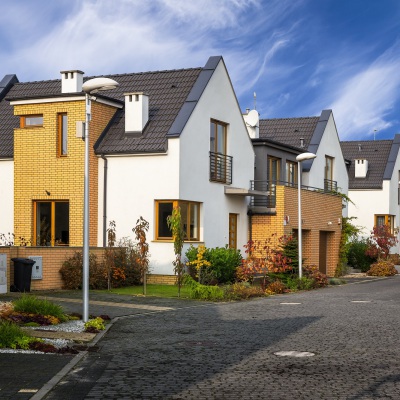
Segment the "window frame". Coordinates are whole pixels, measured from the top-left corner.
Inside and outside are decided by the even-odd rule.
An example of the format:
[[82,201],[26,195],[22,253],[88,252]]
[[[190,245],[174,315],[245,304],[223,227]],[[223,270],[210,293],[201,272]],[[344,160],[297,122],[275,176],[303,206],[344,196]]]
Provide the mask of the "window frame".
[[298,163],[294,161],[288,160],[286,160],[285,171],[285,177],[286,181],[289,185],[296,186],[297,184],[298,176],[298,172],[297,167],[298,169]]
[[[42,247],[46,247],[69,246],[69,239],[70,227],[69,218],[70,214],[69,210],[70,202],[67,200],[34,200],[33,203],[33,246]],[[37,233],[38,227],[38,223],[37,219],[38,213],[38,203],[49,203],[50,205],[51,220],[50,221],[50,237],[49,246],[45,246],[37,242],[41,232]],[[68,243],[57,243],[55,239],[56,233],[56,203],[61,203],[68,204]]]
[[[281,180],[281,169],[282,159],[277,157],[272,156],[268,156],[268,172],[267,170],[268,176],[268,180],[270,184],[278,184]],[[275,178],[272,176],[274,171],[273,166],[274,161],[275,163],[276,161],[276,176]]]
[[333,177],[334,161],[334,157],[326,155],[325,156],[325,171],[324,175],[326,180],[333,181]]
[[[34,114],[30,115],[26,115],[20,116],[20,128],[26,129],[29,128],[43,127],[44,120],[43,119],[43,114]],[[31,119],[32,118],[41,118],[42,120],[42,122],[38,124],[28,124],[26,123],[27,119]]]
[[[155,200],[155,229],[154,240],[159,241],[171,241],[173,240],[172,236],[160,236],[159,233],[160,224],[159,211],[159,204],[172,204],[172,208],[174,209],[183,205],[187,205],[186,226],[190,226],[190,223],[192,215],[193,206],[197,206],[197,214],[195,218],[197,222],[197,226],[195,228],[195,234],[192,236],[189,231],[189,238],[186,234],[185,241],[190,242],[200,242],[200,218],[201,214],[200,207],[201,203],[199,202],[180,200]],[[181,222],[184,224],[184,221]]]
[[[391,234],[394,234],[395,232],[395,215],[387,214],[375,214],[374,217],[374,226],[380,226],[384,225],[389,226]],[[384,218],[384,222],[378,225],[378,218]]]
[[[66,112],[62,112],[57,114],[57,153],[58,157],[66,157],[68,154],[68,116]],[[64,147],[64,142],[65,144],[65,150]],[[65,122],[64,118],[66,118]]]

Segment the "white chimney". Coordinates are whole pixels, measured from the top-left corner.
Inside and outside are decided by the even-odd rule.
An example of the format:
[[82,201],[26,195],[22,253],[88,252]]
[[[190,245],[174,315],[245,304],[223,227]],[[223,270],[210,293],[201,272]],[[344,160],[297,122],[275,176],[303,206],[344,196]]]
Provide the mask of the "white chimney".
[[365,159],[356,159],[354,160],[355,164],[355,178],[365,178],[367,174],[368,170],[368,161]]
[[82,91],[83,77],[84,72],[79,70],[70,70],[66,71],[61,71],[62,93],[77,93]]
[[258,139],[259,137],[259,115],[257,111],[258,110],[253,110],[249,111],[246,108],[246,114],[243,114],[244,121],[249,134],[250,138],[254,139]]
[[148,121],[149,117],[149,96],[142,92],[134,92],[132,93],[125,93],[125,133],[142,133],[144,128]]

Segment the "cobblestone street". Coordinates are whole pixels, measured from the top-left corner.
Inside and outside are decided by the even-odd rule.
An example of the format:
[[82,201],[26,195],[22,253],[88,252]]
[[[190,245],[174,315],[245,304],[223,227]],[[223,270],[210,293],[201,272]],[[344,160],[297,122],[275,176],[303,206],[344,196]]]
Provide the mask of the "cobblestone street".
[[[139,314],[119,320],[98,344],[97,352],[90,352],[59,384],[45,399],[265,399],[400,399],[400,347],[398,343],[398,333],[400,326],[400,276],[393,278],[293,294],[277,296],[244,302],[212,304],[193,303],[193,306],[180,307],[177,300],[171,310]],[[282,351],[296,351],[314,353],[306,357],[281,356],[274,354]]]

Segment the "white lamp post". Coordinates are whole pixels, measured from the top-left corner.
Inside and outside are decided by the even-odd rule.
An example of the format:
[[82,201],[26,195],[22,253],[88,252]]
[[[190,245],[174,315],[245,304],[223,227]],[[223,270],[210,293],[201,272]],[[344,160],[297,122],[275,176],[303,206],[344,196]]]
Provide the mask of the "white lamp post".
[[307,160],[316,158],[316,154],[307,152],[308,153],[302,153],[297,156],[296,159],[298,163],[298,247],[299,269],[299,278],[302,278],[302,223],[301,200],[301,162]]
[[85,133],[84,138],[85,142],[84,163],[84,210],[83,233],[83,279],[82,283],[83,301],[83,321],[87,323],[89,316],[89,123],[91,119],[91,100],[95,100],[91,95],[99,91],[103,91],[113,89],[119,86],[117,82],[108,78],[96,78],[86,81],[82,86],[82,88],[85,93],[85,112],[86,116],[85,121]]

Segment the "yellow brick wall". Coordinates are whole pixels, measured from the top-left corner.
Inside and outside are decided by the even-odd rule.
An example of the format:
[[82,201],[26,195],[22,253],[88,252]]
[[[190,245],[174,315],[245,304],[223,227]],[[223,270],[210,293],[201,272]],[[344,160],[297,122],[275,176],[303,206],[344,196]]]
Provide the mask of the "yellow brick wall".
[[[84,181],[84,141],[76,136],[76,121],[85,121],[85,102],[82,96],[82,100],[14,106],[14,115],[43,114],[43,127],[25,128],[18,128],[14,130],[14,230],[17,246],[21,237],[32,242],[33,236],[33,201],[38,200],[69,200],[69,240],[70,246],[81,246],[83,234],[83,203]],[[115,112],[115,108],[100,103],[92,102],[92,121],[90,125],[90,184],[90,245],[95,246],[97,242],[98,161],[93,150],[93,145]],[[57,150],[57,136],[58,113],[68,113],[68,155],[64,157],[58,157]]]
[[[329,232],[328,236],[327,251],[327,276],[334,276],[338,261],[341,230],[341,224],[337,223],[341,221],[342,211],[342,202],[341,197],[323,193],[302,190],[302,225],[303,257],[306,265],[314,264],[319,266],[319,241],[320,231]],[[277,244],[277,238],[284,235],[288,235],[298,228],[298,193],[297,188],[278,186],[276,192],[276,215],[253,215],[251,218],[251,239],[254,241],[259,241],[263,242],[274,234],[276,234],[272,244]],[[285,216],[287,221],[286,225],[284,224]]]

